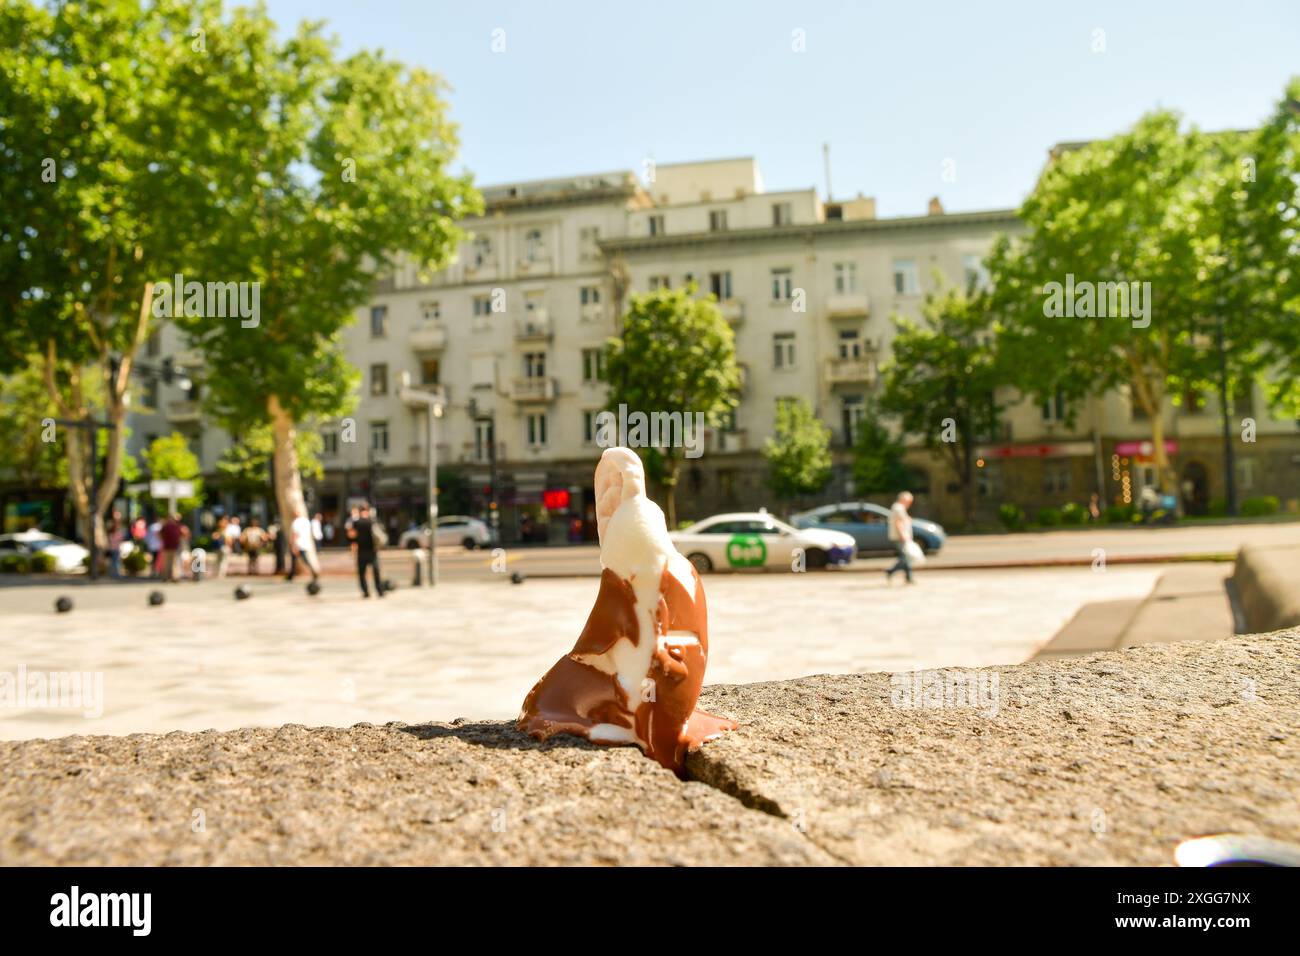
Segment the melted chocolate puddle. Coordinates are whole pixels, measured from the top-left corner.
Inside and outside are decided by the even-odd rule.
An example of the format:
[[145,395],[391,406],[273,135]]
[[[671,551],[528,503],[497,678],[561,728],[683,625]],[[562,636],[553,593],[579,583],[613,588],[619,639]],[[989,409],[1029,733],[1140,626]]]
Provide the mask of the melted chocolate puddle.
[[[701,579],[692,567],[694,596],[665,568],[660,579],[658,607],[654,616],[655,647],[640,697],[633,708],[615,676],[578,658],[606,654],[622,639],[639,644],[635,594],[630,583],[607,568],[603,571],[597,600],[573,650],[558,661],[527,695],[517,726],[540,741],[562,732],[590,739],[590,730],[600,723],[630,729],[645,754],[681,776],[687,751],[737,726],[736,722],[695,710],[707,662],[707,609]],[[623,743],[627,741],[595,740],[599,743]]]

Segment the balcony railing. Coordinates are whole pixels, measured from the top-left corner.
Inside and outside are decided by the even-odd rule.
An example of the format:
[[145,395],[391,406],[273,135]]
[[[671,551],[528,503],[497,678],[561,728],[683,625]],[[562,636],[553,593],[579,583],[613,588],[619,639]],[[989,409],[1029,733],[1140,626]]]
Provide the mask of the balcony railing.
[[744,318],[744,306],[741,300],[733,298],[728,298],[719,302],[719,308],[724,318],[734,326],[740,324]]
[[524,402],[534,402],[551,401],[557,396],[556,380],[551,377],[523,377],[514,379],[511,385],[511,396],[515,401]]
[[834,293],[827,296],[826,305],[828,317],[834,318],[867,316],[869,312],[869,302],[866,293]]
[[417,351],[435,351],[444,349],[447,344],[448,334],[446,326],[439,322],[423,322],[414,328],[410,334],[409,340],[412,348]]
[[866,359],[834,358],[827,361],[826,377],[829,384],[872,384],[875,379],[875,366],[873,362]]
[[554,334],[547,310],[543,308],[533,309],[525,318],[516,321],[515,334],[516,341],[523,342],[536,342],[549,341]]
[[191,400],[168,401],[166,408],[166,414],[169,421],[175,423],[194,423],[201,420],[201,410],[198,402]]

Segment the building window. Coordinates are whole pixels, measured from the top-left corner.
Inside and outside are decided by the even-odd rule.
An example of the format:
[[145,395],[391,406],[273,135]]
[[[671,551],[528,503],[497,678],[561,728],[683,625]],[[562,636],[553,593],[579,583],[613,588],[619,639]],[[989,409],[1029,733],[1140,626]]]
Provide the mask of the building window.
[[579,237],[580,258],[585,261],[597,260],[601,258],[601,253],[599,248],[600,232],[599,227],[592,226],[580,228]]
[[325,456],[337,456],[339,451],[339,434],[336,430],[330,429],[326,429],[321,431],[322,445],[322,454]]
[[834,264],[834,290],[836,294],[847,294],[854,293],[857,287],[856,278],[856,264],[851,262],[840,262]]
[[600,287],[593,285],[581,286],[580,295],[580,299],[581,305],[585,306],[598,304],[601,300],[600,291]]
[[389,440],[388,425],[387,421],[377,421],[370,424],[370,436],[371,440],[370,447],[373,452],[387,452],[389,449]]
[[547,445],[547,414],[543,412],[534,412],[526,415],[526,436],[527,444],[531,447],[539,447]]
[[604,350],[600,348],[588,348],[582,350],[583,383],[589,385],[604,381]]
[[372,338],[382,338],[386,336],[387,332],[387,326],[388,310],[386,306],[376,306],[371,308],[370,313],[370,333]]
[[980,256],[976,254],[965,254],[963,258],[963,266],[965,286],[968,292],[980,291],[988,288],[990,284],[988,272],[984,265]]
[[839,332],[838,341],[838,354],[841,359],[860,359],[862,354],[862,344],[859,331],[855,329],[846,329]]
[[485,295],[475,295],[472,300],[472,314],[476,317],[485,317],[491,314],[491,300],[489,296]]
[[649,280],[649,287],[651,291],[670,289],[671,284],[670,277],[666,275],[660,275],[658,276],[651,276]]
[[1044,478],[1043,489],[1045,493],[1051,494],[1068,492],[1070,483],[1069,467],[1067,463],[1053,462],[1045,462],[1044,467]]
[[146,347],[146,353],[147,357],[153,358],[160,355],[161,349],[160,334],[158,330],[154,330],[147,338]]
[[730,271],[710,272],[709,281],[711,294],[716,297],[719,302],[732,299],[732,279]]
[[1041,407],[1042,419],[1043,423],[1060,423],[1066,420],[1068,407],[1063,391],[1057,390],[1053,396],[1043,402]]
[[792,225],[792,208],[790,202],[781,202],[772,204],[772,212],[773,226],[777,227]]
[[530,352],[524,354],[524,374],[526,378],[534,379],[546,377],[546,352]]
[[383,363],[370,365],[370,373],[371,387],[370,392],[372,396],[382,396],[387,394],[388,390],[388,369],[387,365]]
[[159,409],[159,382],[157,378],[151,377],[145,380],[143,395],[143,403],[146,408],[153,409]]
[[525,295],[525,313],[536,313],[544,309],[545,303],[545,298],[544,293],[538,292],[530,292]]
[[440,378],[440,372],[439,361],[436,359],[427,359],[421,361],[421,384],[428,385],[435,385],[439,384]]
[[598,410],[583,410],[583,442],[587,445],[593,445],[596,439],[597,425],[596,419],[599,412]]
[[491,419],[476,419],[474,425],[475,442],[474,447],[474,459],[479,462],[488,461],[490,457],[490,451],[493,438],[493,424]]
[[846,445],[852,445],[856,441],[859,428],[865,414],[865,397],[860,394],[843,396],[842,400],[841,415],[842,435]]
[[919,285],[915,260],[907,259],[898,259],[893,262],[893,273],[895,292],[900,295],[916,295],[919,291]]
[[473,245],[473,260],[476,268],[480,268],[488,264],[492,258],[492,247],[491,240],[485,236],[480,236],[475,238]]
[[980,498],[997,499],[1001,497],[1001,463],[997,461],[988,461],[981,467],[977,467],[976,474],[977,492]]
[[440,321],[442,316],[440,302],[436,301],[427,302],[422,305],[422,317],[425,322],[432,323]]
[[665,235],[665,225],[663,215],[652,215],[647,218],[648,234],[653,237]]
[[728,227],[727,213],[726,210],[714,210],[709,212],[709,229],[713,232],[726,231]]
[[792,279],[792,273],[790,269],[772,269],[771,276],[772,300],[778,302],[789,301],[792,297],[793,288]]
[[526,232],[524,245],[525,251],[525,259],[529,262],[537,262],[542,256],[543,249],[542,242],[542,234],[540,230],[533,229]]
[[793,368],[795,364],[795,334],[788,332],[783,333],[774,333],[773,338],[773,369],[784,369]]

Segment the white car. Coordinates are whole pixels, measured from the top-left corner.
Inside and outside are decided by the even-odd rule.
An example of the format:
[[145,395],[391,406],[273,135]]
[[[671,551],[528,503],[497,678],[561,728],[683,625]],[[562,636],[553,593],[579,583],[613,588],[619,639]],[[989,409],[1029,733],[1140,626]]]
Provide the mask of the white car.
[[854,538],[845,533],[827,529],[798,529],[764,512],[720,514],[704,519],[669,535],[679,552],[686,556],[701,574],[712,570],[772,567],[796,568],[796,548],[802,552],[802,566],[812,570],[832,565],[847,565],[852,561],[856,548]]
[[[491,530],[483,520],[467,516],[453,515],[440,517],[438,521],[437,545],[442,546],[459,544],[469,550],[489,546],[494,539]],[[399,538],[399,547],[409,549],[429,547],[429,526],[425,525],[417,529],[407,529]]]
[[0,554],[15,553],[30,555],[43,552],[54,556],[56,572],[73,573],[83,571],[83,563],[89,554],[89,550],[73,541],[32,529],[26,531],[10,534],[0,535]]

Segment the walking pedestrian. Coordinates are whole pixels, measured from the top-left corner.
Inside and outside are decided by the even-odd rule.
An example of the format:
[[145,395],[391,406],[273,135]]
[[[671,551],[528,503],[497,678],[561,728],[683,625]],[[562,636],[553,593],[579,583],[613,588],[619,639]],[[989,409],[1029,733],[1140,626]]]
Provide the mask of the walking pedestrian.
[[106,526],[107,557],[111,576],[116,579],[121,577],[121,562],[122,558],[121,549],[126,533],[122,513],[114,510]]
[[362,505],[357,519],[352,522],[351,536],[360,586],[364,598],[371,597],[366,582],[366,567],[371,569],[376,592],[380,598],[384,597],[384,589],[380,574],[378,555],[378,543],[370,510],[367,505]]
[[254,517],[250,519],[249,526],[243,533],[241,541],[242,547],[247,557],[247,574],[256,576],[259,572],[258,565],[260,553],[266,542],[267,538],[266,531],[260,527],[258,518]]
[[302,508],[296,508],[294,514],[294,518],[289,531],[289,547],[291,551],[292,561],[286,580],[292,581],[296,575],[300,561],[305,565],[311,574],[314,583],[319,579],[319,571],[314,552],[314,542],[311,529],[311,523]]
[[912,521],[908,510],[914,499],[910,491],[901,491],[891,509],[889,524],[889,538],[898,552],[898,561],[886,571],[887,581],[892,581],[892,574],[900,570],[904,571],[908,585],[913,583],[911,559],[907,549],[913,545]]
[[163,523],[161,519],[155,519],[147,527],[145,538],[145,546],[150,558],[151,577],[157,578],[161,576],[161,561],[162,543],[160,534]]
[[324,542],[324,533],[322,519],[322,515],[318,512],[313,515],[311,522],[311,529],[316,551],[319,552]]
[[216,562],[215,577],[219,579],[226,577],[230,552],[227,530],[229,525],[229,518],[223,515],[218,521],[212,537],[212,545],[216,553]]
[[184,528],[180,522],[178,514],[169,514],[160,526],[159,537],[161,545],[160,556],[160,566],[162,581],[174,584],[176,580],[176,566],[184,532]]

